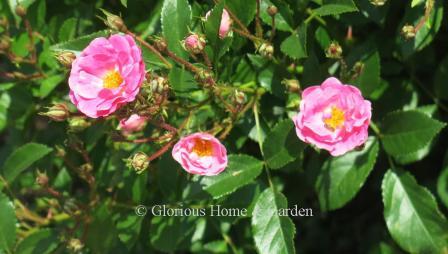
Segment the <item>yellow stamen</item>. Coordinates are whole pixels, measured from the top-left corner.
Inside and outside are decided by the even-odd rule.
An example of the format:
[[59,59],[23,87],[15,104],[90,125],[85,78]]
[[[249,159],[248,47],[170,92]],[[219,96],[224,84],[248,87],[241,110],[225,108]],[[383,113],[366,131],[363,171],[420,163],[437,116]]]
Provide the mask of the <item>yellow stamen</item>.
[[345,120],[345,116],[343,111],[337,107],[333,106],[332,108],[331,106],[331,116],[323,120],[325,124],[326,127],[332,131],[333,131],[340,127],[344,125]]
[[204,140],[199,138],[195,138],[194,141],[194,145],[192,149],[192,151],[196,153],[199,157],[209,156],[213,154],[213,146],[212,142],[208,140]]
[[103,78],[103,87],[106,88],[115,88],[119,87],[122,82],[123,82],[123,78],[122,77],[118,71],[114,70],[115,71],[110,71],[106,73],[106,74]]

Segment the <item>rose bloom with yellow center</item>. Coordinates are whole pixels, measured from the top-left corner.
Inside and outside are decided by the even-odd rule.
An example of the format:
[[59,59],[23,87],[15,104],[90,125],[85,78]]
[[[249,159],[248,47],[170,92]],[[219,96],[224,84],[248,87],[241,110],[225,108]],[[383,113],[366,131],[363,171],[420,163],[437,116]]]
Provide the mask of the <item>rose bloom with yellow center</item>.
[[177,142],[173,148],[172,153],[173,158],[178,162],[179,162],[183,169],[192,174],[204,175],[209,176],[216,175],[222,172],[227,166],[227,152],[225,147],[213,135],[206,133],[196,133],[189,135],[182,138]]
[[106,38],[101,37],[95,39],[77,56],[72,65],[69,79],[70,93],[69,95],[71,100],[80,111],[86,115],[93,118],[103,117],[111,114],[123,105],[134,100],[139,91],[140,87],[143,82],[145,74],[145,66],[142,59],[141,51],[131,36],[116,34]]
[[362,145],[367,141],[368,135],[368,129],[371,117],[371,103],[363,98],[361,92],[357,87],[343,84],[337,79],[332,77],[327,79],[319,86],[312,86],[305,89],[302,94],[299,113],[293,119],[295,124],[297,136],[304,142],[312,144],[321,149],[329,151],[331,155],[336,156],[342,155],[351,150]]

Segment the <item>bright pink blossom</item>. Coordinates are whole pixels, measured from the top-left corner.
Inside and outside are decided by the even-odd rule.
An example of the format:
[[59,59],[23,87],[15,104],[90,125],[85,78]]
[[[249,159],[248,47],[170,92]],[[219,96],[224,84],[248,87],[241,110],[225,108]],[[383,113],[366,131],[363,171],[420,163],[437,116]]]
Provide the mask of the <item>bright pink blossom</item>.
[[342,84],[338,79],[331,77],[326,80],[319,86],[312,86],[305,89],[302,94],[302,99],[300,103],[300,112],[293,119],[298,137],[304,142],[314,144],[317,148],[328,150],[334,156],[339,156],[365,143],[368,137],[368,128],[371,117],[371,103],[363,98],[359,89],[353,86]]
[[129,118],[125,119],[122,119],[119,124],[119,128],[125,135],[129,134],[133,132],[141,131],[144,127],[148,118],[146,117],[139,116],[138,114],[132,114]]
[[107,38],[102,37],[94,39],[80,54],[73,63],[69,79],[70,93],[70,98],[79,110],[89,117],[96,118],[110,115],[123,105],[134,100],[144,79],[145,73],[145,66],[142,58],[141,51],[131,36],[115,34]]
[[[224,9],[222,13],[220,26],[219,31],[219,37],[222,39],[226,37],[230,31],[232,23],[232,19],[230,17],[229,13]],[[205,19],[206,18],[207,20],[211,13],[211,11],[207,11]]]
[[183,168],[188,172],[192,174],[204,175],[208,176],[217,175],[225,169],[228,161],[226,148],[214,136],[207,133],[194,133],[179,140],[175,145],[172,151],[172,155],[175,160],[180,163]]

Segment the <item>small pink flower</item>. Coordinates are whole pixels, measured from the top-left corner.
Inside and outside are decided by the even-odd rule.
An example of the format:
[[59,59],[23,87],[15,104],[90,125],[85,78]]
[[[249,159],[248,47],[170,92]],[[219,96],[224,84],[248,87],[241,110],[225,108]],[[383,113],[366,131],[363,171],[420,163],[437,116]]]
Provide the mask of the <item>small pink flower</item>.
[[185,49],[195,54],[197,54],[204,50],[205,44],[205,39],[196,34],[190,34],[184,41],[184,45]]
[[319,148],[328,150],[332,156],[339,156],[365,143],[368,137],[368,129],[371,117],[371,103],[363,98],[359,89],[353,86],[343,84],[337,79],[332,77],[327,79],[319,86],[312,86],[305,89],[302,94],[302,99],[300,103],[300,112],[293,119],[298,137],[304,142],[313,144]]
[[131,36],[115,34],[107,38],[102,37],[94,39],[80,54],[73,63],[69,79],[70,92],[69,95],[71,100],[81,112],[90,117],[95,118],[106,116],[111,114],[123,105],[134,100],[144,79],[145,73],[145,66],[142,58],[141,51]]
[[172,155],[175,160],[180,163],[183,168],[188,172],[192,174],[204,175],[208,176],[217,175],[225,169],[227,165],[227,152],[225,147],[220,142],[220,141],[213,136],[207,133],[194,133],[179,140],[175,145],[172,151]]
[[132,114],[128,119],[124,119],[120,120],[119,127],[119,128],[123,133],[123,134],[127,135],[133,132],[141,131],[144,127],[148,118],[146,117],[139,116],[138,114]]
[[[222,40],[223,39],[227,36],[230,31],[232,23],[233,22],[227,10],[223,9],[220,26],[219,31],[219,36]],[[211,13],[211,11],[208,11],[205,17],[207,20]]]

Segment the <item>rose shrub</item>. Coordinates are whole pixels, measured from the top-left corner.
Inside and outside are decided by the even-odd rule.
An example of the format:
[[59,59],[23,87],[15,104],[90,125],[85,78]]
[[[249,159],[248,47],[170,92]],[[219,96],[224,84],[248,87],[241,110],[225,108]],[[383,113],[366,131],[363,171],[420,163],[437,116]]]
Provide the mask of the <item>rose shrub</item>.
[[448,119],[448,72],[446,4],[443,0],[388,1],[382,0],[218,0],[212,1],[178,0],[63,1],[47,0],[0,0],[0,139],[0,253],[376,253],[448,253],[448,167],[446,123]]

